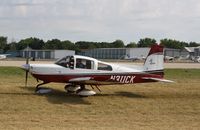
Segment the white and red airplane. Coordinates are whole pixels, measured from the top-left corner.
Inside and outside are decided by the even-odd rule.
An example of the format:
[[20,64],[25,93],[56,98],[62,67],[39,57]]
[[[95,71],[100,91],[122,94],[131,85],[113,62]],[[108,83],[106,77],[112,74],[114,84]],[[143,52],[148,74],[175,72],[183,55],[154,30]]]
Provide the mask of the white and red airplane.
[[163,55],[163,47],[159,45],[155,44],[151,48],[143,66],[135,66],[129,67],[103,62],[93,58],[79,55],[67,56],[57,61],[53,64],[28,64],[28,59],[26,64],[21,67],[26,70],[26,85],[27,83],[28,72],[32,73],[32,76],[39,80],[44,81],[36,86],[36,92],[41,93],[45,92],[43,88],[38,87],[40,86],[52,82],[62,83],[66,83],[65,89],[69,92],[73,92],[81,96],[90,96],[96,94],[96,92],[85,88],[86,85],[94,86],[100,91],[98,86],[103,85],[127,84],[143,83],[152,82],[159,82],[157,81],[166,82],[174,82],[169,80],[164,79],[163,60],[164,56]]
[[6,59],[8,55],[11,55],[9,54],[0,54],[0,60],[5,59]]

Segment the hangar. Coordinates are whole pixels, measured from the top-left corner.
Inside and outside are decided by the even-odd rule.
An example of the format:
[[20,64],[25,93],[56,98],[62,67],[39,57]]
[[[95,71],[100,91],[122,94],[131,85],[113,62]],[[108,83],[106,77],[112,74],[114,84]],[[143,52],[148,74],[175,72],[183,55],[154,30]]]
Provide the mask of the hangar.
[[86,50],[79,54],[91,57],[98,59],[124,59],[126,56],[131,57],[139,57],[143,56],[146,57],[150,49],[151,48],[96,48],[94,49]]
[[35,58],[38,59],[56,59],[69,55],[74,55],[75,53],[75,51],[73,50],[35,50],[29,47],[28,48],[24,48],[26,49],[20,51],[20,56],[22,57],[26,57],[28,53],[27,50],[29,51],[29,57]]
[[168,48],[164,48],[164,54],[165,56],[176,57],[182,57],[180,56],[187,57],[185,56],[189,55],[188,51],[187,51],[184,49],[178,49]]
[[[148,53],[150,49],[145,47],[146,48],[98,48],[87,50],[82,51],[81,55],[88,56],[99,59],[126,59],[126,57],[131,58],[137,58],[141,59],[147,57]],[[164,54],[165,56],[178,57],[183,56],[187,56],[189,53],[185,50],[178,49],[164,48]]]

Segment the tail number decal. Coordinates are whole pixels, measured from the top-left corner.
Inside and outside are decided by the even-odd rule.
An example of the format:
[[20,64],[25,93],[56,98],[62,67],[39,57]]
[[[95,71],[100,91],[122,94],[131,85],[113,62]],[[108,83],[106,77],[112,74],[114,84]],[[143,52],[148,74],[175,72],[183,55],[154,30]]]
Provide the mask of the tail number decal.
[[153,59],[150,59],[149,61],[150,65],[153,65],[157,63],[153,62]]
[[128,83],[126,84],[130,83],[134,83],[134,80],[136,76],[111,76],[110,79],[121,83]]

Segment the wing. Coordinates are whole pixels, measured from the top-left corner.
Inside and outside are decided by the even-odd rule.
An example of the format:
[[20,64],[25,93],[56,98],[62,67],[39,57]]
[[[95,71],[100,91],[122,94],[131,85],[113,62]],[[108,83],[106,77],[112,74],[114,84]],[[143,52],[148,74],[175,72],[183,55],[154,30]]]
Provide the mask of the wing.
[[84,84],[96,84],[96,81],[91,77],[80,77],[78,78],[73,78],[69,80],[69,83],[73,83]]
[[91,79],[91,77],[82,77],[78,78],[73,78],[68,81],[70,82],[76,82],[87,81]]
[[142,79],[149,80],[151,80],[163,82],[173,83],[174,81],[163,79],[159,78],[147,77],[142,77]]

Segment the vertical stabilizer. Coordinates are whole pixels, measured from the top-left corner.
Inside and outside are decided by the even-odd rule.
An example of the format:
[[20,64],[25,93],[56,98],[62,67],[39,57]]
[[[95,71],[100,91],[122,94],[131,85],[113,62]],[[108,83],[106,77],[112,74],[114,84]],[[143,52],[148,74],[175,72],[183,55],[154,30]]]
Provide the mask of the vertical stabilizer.
[[148,55],[145,61],[144,66],[144,70],[145,72],[149,72],[155,74],[163,75],[163,68],[164,70],[163,63],[164,59],[163,50],[163,46],[162,46],[155,44],[153,45],[152,45]]

